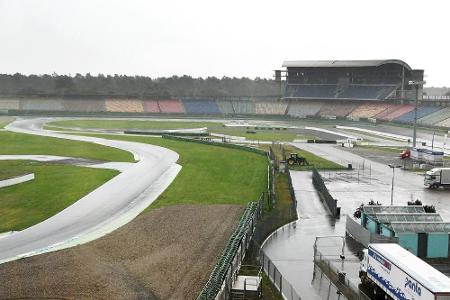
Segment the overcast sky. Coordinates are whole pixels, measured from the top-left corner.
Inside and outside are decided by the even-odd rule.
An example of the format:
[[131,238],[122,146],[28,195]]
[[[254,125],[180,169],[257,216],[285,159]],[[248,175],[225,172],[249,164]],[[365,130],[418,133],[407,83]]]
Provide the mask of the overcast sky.
[[61,74],[89,73],[144,75],[155,77],[187,74],[194,76],[224,76],[271,77],[273,69],[280,68],[283,60],[336,59],[402,59],[412,67],[425,70],[427,86],[450,86],[449,39],[449,16],[450,1],[362,0],[257,1],[249,0],[198,1],[194,0],[159,1],[37,0],[0,0],[0,73],[42,74],[55,72]]

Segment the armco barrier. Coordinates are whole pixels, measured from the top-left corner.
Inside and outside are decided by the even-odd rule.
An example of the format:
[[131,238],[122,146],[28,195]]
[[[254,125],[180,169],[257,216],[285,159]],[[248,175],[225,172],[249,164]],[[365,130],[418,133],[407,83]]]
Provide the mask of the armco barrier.
[[211,274],[207,282],[196,300],[204,300],[217,299],[222,300],[229,299],[232,286],[237,277],[240,267],[250,243],[256,224],[257,220],[261,215],[261,210],[263,198],[263,193],[258,202],[252,202],[248,204],[242,216],[236,229],[230,238],[226,247]]
[[209,134],[205,132],[204,133],[198,132],[175,132],[155,131],[144,131],[130,130],[126,130],[122,132],[125,134],[129,134],[146,135],[158,135],[177,136],[196,136],[201,137],[208,136]]
[[263,150],[245,146],[227,143],[223,143],[219,142],[202,140],[188,138],[184,137],[176,136],[162,135],[163,138],[168,139],[181,141],[197,143],[201,144],[210,145],[228,148],[242,150],[246,151],[251,152],[265,156],[267,155],[267,152]]
[[340,214],[340,207],[337,206],[337,200],[332,197],[329,192],[321,176],[315,167],[312,172],[312,181],[314,186],[317,191],[322,202],[324,202],[332,215],[336,218],[339,218]]

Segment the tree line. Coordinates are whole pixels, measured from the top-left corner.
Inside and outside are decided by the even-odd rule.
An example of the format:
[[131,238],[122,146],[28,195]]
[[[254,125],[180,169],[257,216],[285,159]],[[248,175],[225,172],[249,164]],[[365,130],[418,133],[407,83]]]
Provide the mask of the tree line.
[[37,75],[25,75],[18,73],[14,74],[0,74],[0,96],[42,96],[75,97],[79,96],[102,97],[122,97],[162,99],[173,97],[248,97],[277,96],[280,92],[280,87],[274,80],[258,78],[254,79],[230,77],[216,78],[217,77],[197,78],[185,75],[181,76],[163,77],[154,79],[144,76],[106,75],[101,74],[94,76],[88,73],[84,75],[80,74],[73,76],[53,74]]

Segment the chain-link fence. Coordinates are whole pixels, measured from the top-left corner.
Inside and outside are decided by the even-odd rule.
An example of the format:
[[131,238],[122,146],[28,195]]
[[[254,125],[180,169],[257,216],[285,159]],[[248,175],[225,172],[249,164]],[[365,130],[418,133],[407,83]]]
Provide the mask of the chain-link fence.
[[273,284],[274,286],[284,299],[289,300],[300,300],[301,298],[294,289],[292,285],[285,279],[275,265],[265,253],[262,249],[259,253],[259,260],[262,266],[265,273]]
[[[315,284],[320,294],[328,294],[327,299],[334,299],[339,300],[343,299],[356,300],[370,300],[371,298],[362,292],[359,288],[359,283],[354,280],[352,280],[346,276],[347,274],[338,266],[345,263],[344,257],[337,255],[328,255],[322,254],[316,247],[314,250],[314,273],[313,284]],[[359,260],[352,263],[359,264]],[[325,293],[324,289],[329,291]]]

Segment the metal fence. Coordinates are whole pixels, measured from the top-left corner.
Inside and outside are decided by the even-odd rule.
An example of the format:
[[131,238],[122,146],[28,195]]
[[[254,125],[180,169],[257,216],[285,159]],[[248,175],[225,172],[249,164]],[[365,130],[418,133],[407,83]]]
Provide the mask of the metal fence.
[[243,260],[248,249],[256,226],[257,220],[261,217],[264,194],[262,194],[258,202],[253,202],[249,203],[236,229],[232,235],[229,241],[211,274],[209,279],[202,290],[197,299],[206,300],[215,299],[222,300],[229,299],[233,283],[235,282]]
[[346,222],[346,233],[354,239],[366,247],[371,243],[397,243],[399,238],[392,237],[388,237],[376,234],[370,232],[359,223],[351,217],[347,215]]
[[[359,284],[346,277],[346,274],[341,271],[338,267],[339,263],[343,263],[342,259],[338,256],[323,255],[320,251],[315,248],[314,255],[314,277],[313,282],[316,280],[322,280],[325,275],[325,285],[328,284],[328,299],[334,299],[340,300],[344,299],[357,300],[370,300],[371,298],[362,292],[359,288]],[[321,283],[323,287],[323,282],[321,282]]]
[[[286,280],[278,269],[269,257],[265,253],[263,249],[260,249],[258,257],[260,263],[262,267],[264,272],[277,290],[285,300],[300,300],[301,298],[294,289],[291,283]],[[296,221],[282,227],[277,230],[271,234],[265,242],[269,241],[276,236],[279,231],[288,230],[295,226]]]
[[333,216],[338,218],[340,215],[340,207],[337,206],[337,200],[332,197],[329,192],[324,182],[322,177],[316,169],[314,168],[312,172],[312,182],[314,186],[317,191],[322,202],[324,202]]

